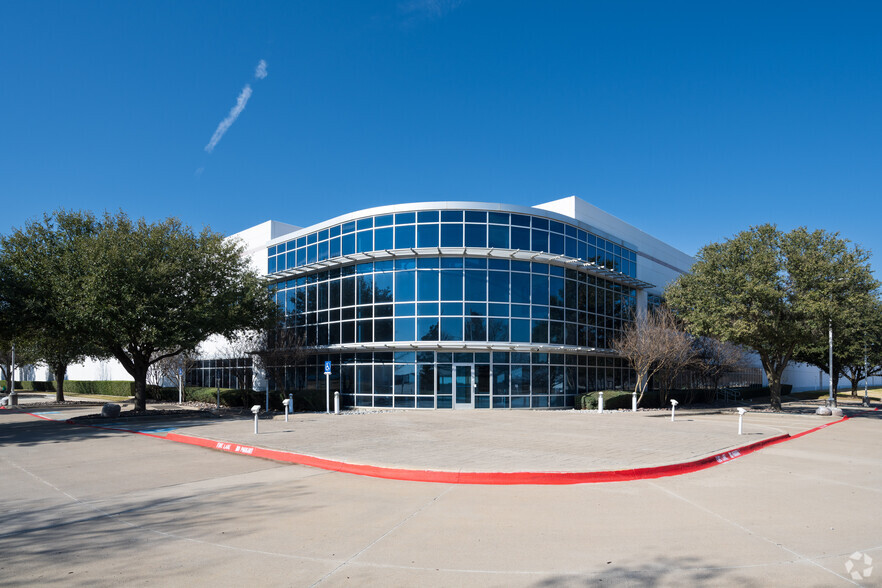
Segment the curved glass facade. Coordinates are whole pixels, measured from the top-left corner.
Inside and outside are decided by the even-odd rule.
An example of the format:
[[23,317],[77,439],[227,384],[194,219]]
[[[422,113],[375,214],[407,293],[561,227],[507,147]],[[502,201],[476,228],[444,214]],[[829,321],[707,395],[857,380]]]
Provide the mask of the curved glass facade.
[[341,391],[344,406],[419,408],[519,408],[572,407],[576,393],[602,388],[630,386],[630,372],[609,352],[610,342],[636,307],[636,252],[575,224],[555,220],[552,214],[524,214],[494,210],[397,210],[386,214],[347,215],[344,221],[301,231],[293,238],[268,248],[268,272],[278,304],[287,314],[286,326],[319,352],[304,365],[287,369],[290,387],[324,389],[323,361],[332,360],[332,389]]

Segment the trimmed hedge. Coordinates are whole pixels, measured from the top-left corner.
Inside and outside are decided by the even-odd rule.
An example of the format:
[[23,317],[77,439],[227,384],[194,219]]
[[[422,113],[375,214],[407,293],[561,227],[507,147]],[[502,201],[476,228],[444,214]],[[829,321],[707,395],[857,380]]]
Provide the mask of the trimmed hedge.
[[[266,401],[266,392],[259,391],[220,388],[220,405],[227,407],[242,407],[249,408],[256,404],[263,406]],[[324,400],[324,392],[313,393],[309,391],[293,391],[289,391],[294,397],[294,412],[324,410],[324,404],[318,407],[318,399]],[[183,400],[187,402],[197,402],[215,405],[219,397],[217,387],[185,387],[183,391]],[[178,402],[178,387],[171,387],[161,388],[148,385],[147,398],[155,401],[170,402]],[[283,400],[288,398],[287,394],[277,391],[271,391],[269,395],[270,409],[280,411],[284,409]]]
[[[87,395],[102,395],[128,397],[134,395],[134,382],[128,381],[92,381],[64,380],[64,393]],[[16,389],[25,391],[46,392],[57,392],[56,383],[53,379],[52,381],[16,381]],[[5,379],[1,384],[6,385]]]
[[[604,410],[630,409],[632,400],[633,391],[623,390],[603,390],[604,400]],[[581,394],[576,397],[576,408],[586,410],[597,410],[598,406],[599,391],[592,392]],[[647,401],[648,392],[644,397],[644,403]]]

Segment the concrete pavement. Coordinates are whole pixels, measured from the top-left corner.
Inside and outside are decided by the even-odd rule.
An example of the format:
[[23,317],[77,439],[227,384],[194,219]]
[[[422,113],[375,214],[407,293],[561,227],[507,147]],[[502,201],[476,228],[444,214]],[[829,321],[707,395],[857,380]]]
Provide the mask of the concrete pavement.
[[716,467],[684,476],[621,483],[562,486],[480,486],[417,483],[361,477],[220,453],[107,429],[68,426],[0,410],[0,490],[4,508],[0,524],[0,586],[30,584],[77,586],[143,585],[184,586],[253,584],[271,586],[576,586],[599,585],[654,586],[783,586],[882,585],[879,570],[855,581],[850,574],[869,570],[863,559],[846,568],[855,552],[882,562],[882,460],[877,413],[862,413],[847,421]]

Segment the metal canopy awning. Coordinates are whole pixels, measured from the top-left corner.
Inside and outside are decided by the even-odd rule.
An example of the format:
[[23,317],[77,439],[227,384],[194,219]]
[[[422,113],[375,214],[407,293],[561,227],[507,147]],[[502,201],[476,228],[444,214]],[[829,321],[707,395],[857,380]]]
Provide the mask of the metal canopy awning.
[[509,343],[447,341],[423,341],[419,342],[383,343],[378,342],[338,344],[313,348],[317,354],[326,353],[380,352],[384,351],[395,352],[418,351],[457,352],[486,352],[586,354],[616,356],[615,351],[611,349],[547,344]]
[[600,266],[593,262],[567,256],[541,252],[494,248],[456,247],[430,247],[422,248],[390,249],[363,253],[353,253],[269,274],[264,278],[271,283],[303,276],[324,270],[364,262],[426,257],[458,257],[467,256],[541,262],[576,270],[626,286],[638,289],[649,289],[655,285]]

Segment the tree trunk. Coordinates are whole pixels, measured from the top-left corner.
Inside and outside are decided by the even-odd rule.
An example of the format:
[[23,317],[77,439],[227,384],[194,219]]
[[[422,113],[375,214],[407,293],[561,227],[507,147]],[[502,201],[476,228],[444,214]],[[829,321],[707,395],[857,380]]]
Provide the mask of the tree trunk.
[[140,362],[134,364],[134,373],[132,375],[134,379],[134,399],[135,405],[134,409],[137,411],[146,411],[146,398],[147,372],[149,367],[146,363],[142,366]]
[[64,402],[64,381],[67,365],[65,364],[56,364],[53,368],[53,373],[56,383],[56,402]]
[[767,369],[767,376],[770,392],[770,404],[772,410],[778,412],[782,411],[781,400],[781,374]]

